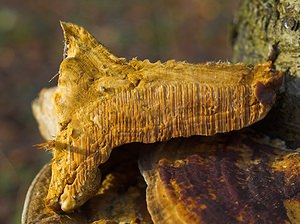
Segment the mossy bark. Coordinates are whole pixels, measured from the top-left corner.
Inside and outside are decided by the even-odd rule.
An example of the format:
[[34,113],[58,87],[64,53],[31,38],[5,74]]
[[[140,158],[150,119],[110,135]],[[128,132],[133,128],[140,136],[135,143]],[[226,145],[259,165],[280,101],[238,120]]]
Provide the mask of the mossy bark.
[[234,53],[233,62],[241,61],[254,64],[260,62],[266,61],[270,58],[275,61],[276,69],[281,70],[286,72],[286,78],[284,84],[284,91],[280,96],[277,106],[273,109],[269,115],[261,124],[260,128],[263,127],[271,135],[285,140],[290,147],[300,147],[300,0],[244,0],[241,4],[240,8],[235,17],[232,32],[232,41]]

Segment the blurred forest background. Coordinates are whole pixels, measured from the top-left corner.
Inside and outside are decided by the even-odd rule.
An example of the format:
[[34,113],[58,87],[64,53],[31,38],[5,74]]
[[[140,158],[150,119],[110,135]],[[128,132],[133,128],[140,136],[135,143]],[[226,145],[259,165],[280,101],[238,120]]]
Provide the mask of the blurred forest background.
[[31,107],[31,102],[42,88],[57,85],[57,79],[48,82],[57,72],[62,59],[63,45],[63,38],[61,29],[59,25],[60,20],[76,23],[83,26],[116,55],[122,57],[131,58],[136,56],[140,59],[149,58],[151,61],[173,59],[196,63],[206,61],[231,60],[232,52],[229,39],[229,30],[234,11],[238,8],[239,0],[113,0],[89,0],[85,1],[73,0],[53,0],[49,1],[41,0],[0,0],[0,145],[0,223],[20,223],[21,213],[27,189],[36,174],[43,165],[51,159],[51,155],[32,146],[35,144],[43,142],[32,114]]

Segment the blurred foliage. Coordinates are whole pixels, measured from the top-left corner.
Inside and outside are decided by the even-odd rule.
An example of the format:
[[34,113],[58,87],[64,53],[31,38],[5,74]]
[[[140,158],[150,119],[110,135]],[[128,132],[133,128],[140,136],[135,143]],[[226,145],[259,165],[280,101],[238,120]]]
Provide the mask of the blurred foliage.
[[59,20],[73,22],[83,26],[88,30],[102,43],[118,56],[129,58],[136,57],[143,59],[148,58],[152,61],[172,59],[183,60],[190,62],[201,62],[209,60],[231,60],[231,49],[228,39],[228,26],[231,21],[233,11],[237,8],[238,0],[153,0],[149,1],[143,0],[89,0],[85,1],[55,0],[48,1],[40,0],[19,1],[15,0],[1,0],[0,15],[0,158],[0,223],[19,223],[26,192],[33,178],[43,164],[50,160],[51,155],[32,146],[43,141],[39,134],[37,125],[32,115],[31,108],[31,102],[42,88],[56,85],[57,80],[47,82],[57,73],[62,56],[63,44],[62,34],[59,24]]

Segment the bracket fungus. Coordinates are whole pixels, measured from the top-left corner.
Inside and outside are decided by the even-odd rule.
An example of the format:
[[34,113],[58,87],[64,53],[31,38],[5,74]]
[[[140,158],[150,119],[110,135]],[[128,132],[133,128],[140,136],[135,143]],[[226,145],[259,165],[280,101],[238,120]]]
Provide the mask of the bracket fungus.
[[249,132],[245,132],[224,136],[214,136],[209,138],[197,137],[186,139],[177,139],[170,142],[148,147],[148,149],[142,150],[142,156],[139,163],[141,172],[147,183],[147,206],[154,223],[274,223],[299,223],[300,219],[300,156],[299,152],[287,152],[261,141],[262,136]]
[[[196,136],[184,139],[180,138],[166,142],[147,145],[129,144],[119,147],[113,151],[109,160],[100,166],[104,178],[95,195],[77,210],[72,213],[58,213],[47,208],[43,202],[47,194],[51,175],[51,165],[46,165],[37,176],[28,192],[23,212],[22,224],[41,223],[67,223],[71,224],[80,223],[84,224],[109,223],[205,223],[209,224],[236,223],[288,223],[297,224],[300,220],[300,152],[285,151],[260,134],[256,134],[248,130],[227,135],[217,135],[209,137]],[[146,183],[141,180],[137,165],[138,161],[140,171],[144,177]],[[145,188],[147,182],[147,191]]]
[[[104,167],[111,162],[109,158],[114,148],[125,145],[119,149],[119,153],[129,147],[128,142],[151,143],[167,141],[173,138],[200,135],[209,136],[241,129],[250,125],[264,118],[275,102],[276,95],[282,83],[283,74],[272,67],[272,61],[252,66],[243,64],[215,63],[193,64],[171,60],[164,63],[158,62],[152,63],[147,60],[141,61],[135,58],[128,61],[113,55],[83,28],[73,24],[61,22],[65,40],[64,58],[60,66],[58,84],[55,89],[43,91],[33,107],[35,115],[40,125],[41,132],[48,142],[44,144],[53,154],[51,169],[51,180],[47,182],[49,186],[48,191],[44,192],[46,207],[56,211],[60,210],[67,212],[91,205],[91,200],[103,207],[103,202],[97,202],[96,196],[108,177],[108,172],[103,172]],[[216,207],[210,211],[205,209],[212,205],[221,206],[210,201],[208,197],[197,197],[195,203],[200,203],[197,208],[185,206],[192,197],[186,197],[185,192],[192,186],[176,183],[177,179],[171,180],[168,175],[185,164],[167,159],[154,160],[150,152],[149,161],[140,160],[140,169],[148,185],[147,192],[147,201],[152,220],[156,222],[165,214],[186,221],[201,220],[205,223],[209,223],[206,218]],[[245,149],[236,144],[231,154],[235,159],[220,164],[225,167],[218,170],[225,175],[216,174],[219,179],[204,180],[197,172],[192,174],[205,181],[198,186],[212,190],[210,195],[222,196],[217,187],[228,187],[226,193],[238,196],[234,191],[241,186],[225,184],[247,175],[234,170],[232,180],[228,172],[227,167],[238,166],[238,158],[250,153],[247,147],[243,153],[239,152]],[[199,148],[205,148],[216,160],[221,158],[215,149],[219,147],[227,149],[224,143],[218,143],[217,137],[205,137],[209,139],[216,139],[216,143],[211,143],[202,136],[199,144]],[[189,165],[200,159],[205,163],[191,168],[194,172],[197,167],[215,166],[213,162],[199,157],[198,152],[191,150],[197,154],[184,159]],[[231,209],[237,209],[232,213],[245,221],[244,213],[249,211],[231,203],[229,207],[224,208],[224,214]],[[178,147],[177,153],[190,153],[189,144]],[[170,203],[166,208],[156,212],[164,203]],[[216,183],[216,188],[208,188],[209,182]],[[98,210],[93,214],[89,213],[90,217],[99,217]],[[137,157],[127,159],[128,162],[137,161]],[[164,199],[164,194],[173,195],[168,199]],[[152,145],[153,155],[159,155]],[[168,142],[175,151],[176,145]],[[162,171],[164,180],[158,178]],[[245,170],[248,164],[239,167]],[[272,163],[266,162],[266,166],[270,167]],[[173,181],[175,189],[170,190]],[[255,200],[249,206],[256,205]],[[143,212],[145,218],[149,216]],[[117,177],[121,173],[119,169]],[[162,204],[156,204],[161,200]],[[180,215],[176,216],[179,210]]]
[[53,97],[60,128],[58,135],[47,145],[53,151],[52,176],[46,202],[49,207],[70,211],[79,207],[95,194],[100,182],[100,171],[97,167],[107,160],[113,148],[128,143],[134,142],[151,143],[159,141],[164,141],[177,137],[188,137],[194,135],[208,135],[240,129],[260,120],[267,114],[275,100],[276,92],[281,83],[283,74],[271,68],[271,62],[250,66],[239,64],[232,65],[227,63],[190,64],[183,62],[169,61],[152,63],[147,60],[141,61],[134,59],[128,61],[114,56],[83,28],[69,23],[61,22],[65,40],[65,57],[60,66],[59,73],[58,87]]

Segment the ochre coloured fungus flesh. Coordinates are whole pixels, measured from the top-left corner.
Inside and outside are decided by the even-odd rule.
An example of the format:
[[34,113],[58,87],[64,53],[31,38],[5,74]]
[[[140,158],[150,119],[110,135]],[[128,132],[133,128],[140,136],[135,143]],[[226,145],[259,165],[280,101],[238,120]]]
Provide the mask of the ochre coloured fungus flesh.
[[95,194],[100,184],[101,174],[98,166],[107,160],[113,148],[128,143],[134,142],[151,143],[159,141],[164,141],[177,137],[188,137],[194,135],[208,135],[240,129],[261,120],[271,108],[275,100],[276,92],[282,83],[282,73],[273,70],[271,62],[250,66],[243,64],[216,63],[192,64],[171,60],[164,63],[158,62],[152,63],[147,60],[141,61],[136,59],[126,60],[115,56],[97,42],[95,38],[81,27],[68,23],[61,22],[65,40],[65,57],[60,66],[58,86],[54,94],[54,104],[60,130],[55,139],[48,143],[48,147],[53,151],[52,170],[52,175],[46,202],[48,207],[65,211],[70,211],[79,207]]

